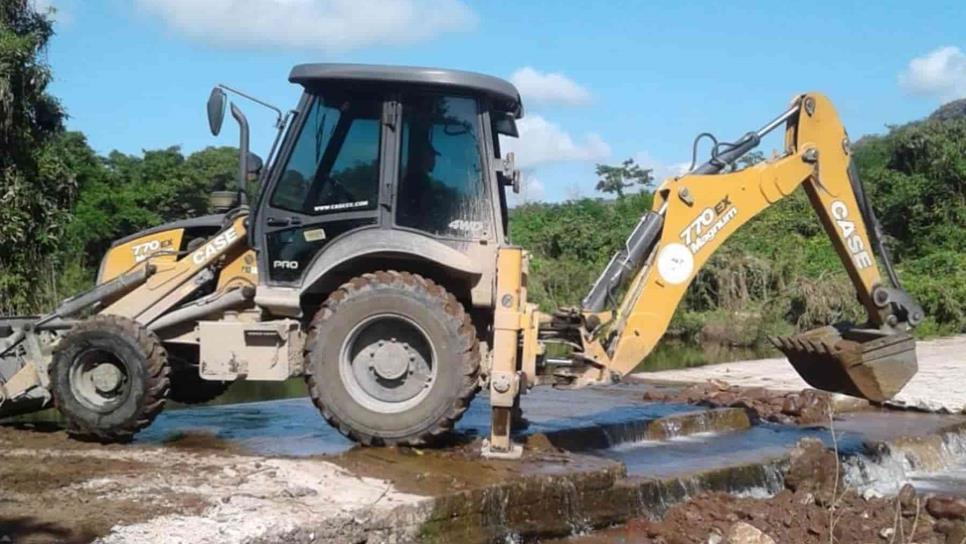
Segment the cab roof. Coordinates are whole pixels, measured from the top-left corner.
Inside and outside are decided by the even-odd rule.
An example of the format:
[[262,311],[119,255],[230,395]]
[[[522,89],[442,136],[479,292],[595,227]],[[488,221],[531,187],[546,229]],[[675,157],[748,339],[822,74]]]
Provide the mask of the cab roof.
[[353,83],[388,86],[405,85],[442,88],[468,91],[472,93],[487,95],[498,109],[510,113],[519,119],[523,114],[522,102],[518,91],[514,85],[500,78],[472,72],[421,67],[355,64],[313,63],[296,65],[290,72],[289,81],[307,88],[329,83]]

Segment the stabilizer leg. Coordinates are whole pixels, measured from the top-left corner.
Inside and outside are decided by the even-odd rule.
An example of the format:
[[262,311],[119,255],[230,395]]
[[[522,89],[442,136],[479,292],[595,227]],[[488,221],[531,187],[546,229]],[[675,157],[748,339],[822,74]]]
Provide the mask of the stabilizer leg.
[[513,407],[520,392],[520,373],[518,367],[518,354],[522,316],[521,310],[525,303],[525,292],[523,288],[523,275],[524,257],[521,248],[500,248],[497,264],[498,277],[497,284],[497,296],[498,306],[494,314],[494,326],[491,369],[489,379],[491,411],[491,431],[489,439],[484,445],[483,456],[493,458],[519,458],[522,454],[522,446],[514,445],[511,440]]

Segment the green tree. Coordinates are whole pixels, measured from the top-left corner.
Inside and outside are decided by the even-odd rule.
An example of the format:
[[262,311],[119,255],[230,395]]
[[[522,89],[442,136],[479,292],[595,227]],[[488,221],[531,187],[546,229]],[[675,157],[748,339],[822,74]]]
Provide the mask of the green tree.
[[624,190],[636,184],[644,188],[649,187],[653,181],[652,169],[644,169],[635,163],[632,157],[615,166],[600,164],[596,164],[596,173],[598,180],[595,189],[605,193],[615,193],[620,200],[624,197]]
[[765,161],[765,156],[763,152],[759,151],[751,151],[740,158],[736,161],[732,169],[734,171],[742,170],[748,167],[759,163]]
[[95,266],[114,240],[135,232],[170,221],[209,214],[209,196],[212,190],[232,189],[236,186],[237,164],[237,150],[230,147],[210,147],[185,157],[178,147],[145,151],[141,157],[115,151],[101,159],[96,158],[81,137],[74,155],[87,157],[81,164],[89,167],[80,179],[80,191],[74,211],[74,220],[70,226],[71,239],[81,251],[89,267]]
[[58,101],[46,91],[52,76],[45,59],[46,46],[53,34],[52,22],[46,14],[38,13],[29,0],[4,0],[0,5],[0,218],[0,307],[0,311],[21,311],[30,309],[39,294],[37,278],[48,275],[41,270],[51,270],[51,255],[61,244],[75,190],[74,180],[65,162],[57,153],[56,141],[63,128],[64,113]]

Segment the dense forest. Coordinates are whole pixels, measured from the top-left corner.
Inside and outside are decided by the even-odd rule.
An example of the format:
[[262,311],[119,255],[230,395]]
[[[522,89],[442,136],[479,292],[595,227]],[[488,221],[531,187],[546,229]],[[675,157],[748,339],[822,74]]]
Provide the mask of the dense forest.
[[[49,17],[32,9],[26,0],[12,0],[0,8],[0,314],[42,311],[91,284],[100,257],[113,239],[162,222],[207,213],[209,192],[232,184],[237,158],[233,148],[209,148],[186,156],[178,147],[145,151],[140,157],[114,152],[102,157],[93,151],[82,134],[64,129],[66,113],[58,100],[46,91],[52,76],[43,51],[53,32]],[[883,226],[904,285],[921,301],[929,317],[919,332],[929,335],[966,331],[966,100],[943,107],[928,119],[893,128],[885,135],[863,137],[855,146],[855,160]],[[845,274],[801,191],[763,213],[735,235],[698,275],[671,326],[674,335],[736,345],[755,345],[774,332],[806,328],[816,324],[862,317]],[[629,161],[613,166],[599,165],[598,189],[618,195],[614,198],[584,198],[559,204],[529,203],[511,210],[511,231],[514,242],[534,252],[531,296],[544,308],[576,304],[650,202],[651,174]]]

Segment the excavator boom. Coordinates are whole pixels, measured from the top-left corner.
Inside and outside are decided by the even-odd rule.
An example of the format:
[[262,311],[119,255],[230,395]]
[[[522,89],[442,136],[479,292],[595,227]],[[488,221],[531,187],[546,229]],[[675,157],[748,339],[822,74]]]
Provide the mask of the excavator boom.
[[[920,306],[902,289],[882,242],[878,225],[852,163],[849,139],[830,100],[817,92],[797,96],[786,111],[757,131],[748,133],[735,143],[716,145],[711,159],[680,177],[665,180],[656,191],[652,210],[645,214],[583,300],[582,308],[559,312],[553,316],[534,316],[532,308],[519,307],[520,318],[496,319],[521,332],[521,364],[512,366],[495,351],[493,376],[513,384],[501,370],[519,368],[521,387],[548,382],[576,387],[617,381],[637,366],[657,345],[693,278],[715,252],[741,225],[802,186],[843,264],[869,319],[866,324],[826,326],[794,336],[771,339],[807,383],[819,389],[880,401],[893,397],[917,371],[915,344],[909,330],[924,319]],[[780,156],[734,172],[731,165],[759,144],[762,136],[785,126],[785,152]],[[491,377],[491,402],[495,410],[490,447],[509,444],[506,424],[510,397],[517,389],[511,385],[502,393]],[[543,367],[530,359],[543,349],[529,344],[540,342],[562,342],[576,347],[569,359],[545,359]],[[504,273],[520,275],[520,265],[499,271],[498,296],[503,286],[525,301],[525,289],[506,281]],[[624,287],[625,291],[619,303],[614,296]],[[880,273],[880,262],[887,272],[886,281]]]
[[[798,336],[772,339],[807,382],[822,389],[883,401],[897,393],[916,371],[914,343],[907,331],[923,319],[922,309],[902,290],[879,236],[877,224],[852,163],[848,137],[830,101],[818,92],[799,96],[787,111],[757,132],[752,132],[684,177],[666,180],[656,192],[654,210],[644,218],[660,217],[663,224],[660,236],[653,239],[648,258],[636,267],[637,276],[619,309],[610,338],[603,338],[598,356],[609,359],[605,366],[623,376],[651,351],[664,332],[690,281],[715,251],[745,222],[802,186],[844,265],[869,318],[863,329],[825,327]],[[762,136],[785,124],[785,155],[733,173],[720,173],[759,143]],[[888,272],[889,284],[884,284],[875,253]],[[585,303],[595,301],[593,290]]]

